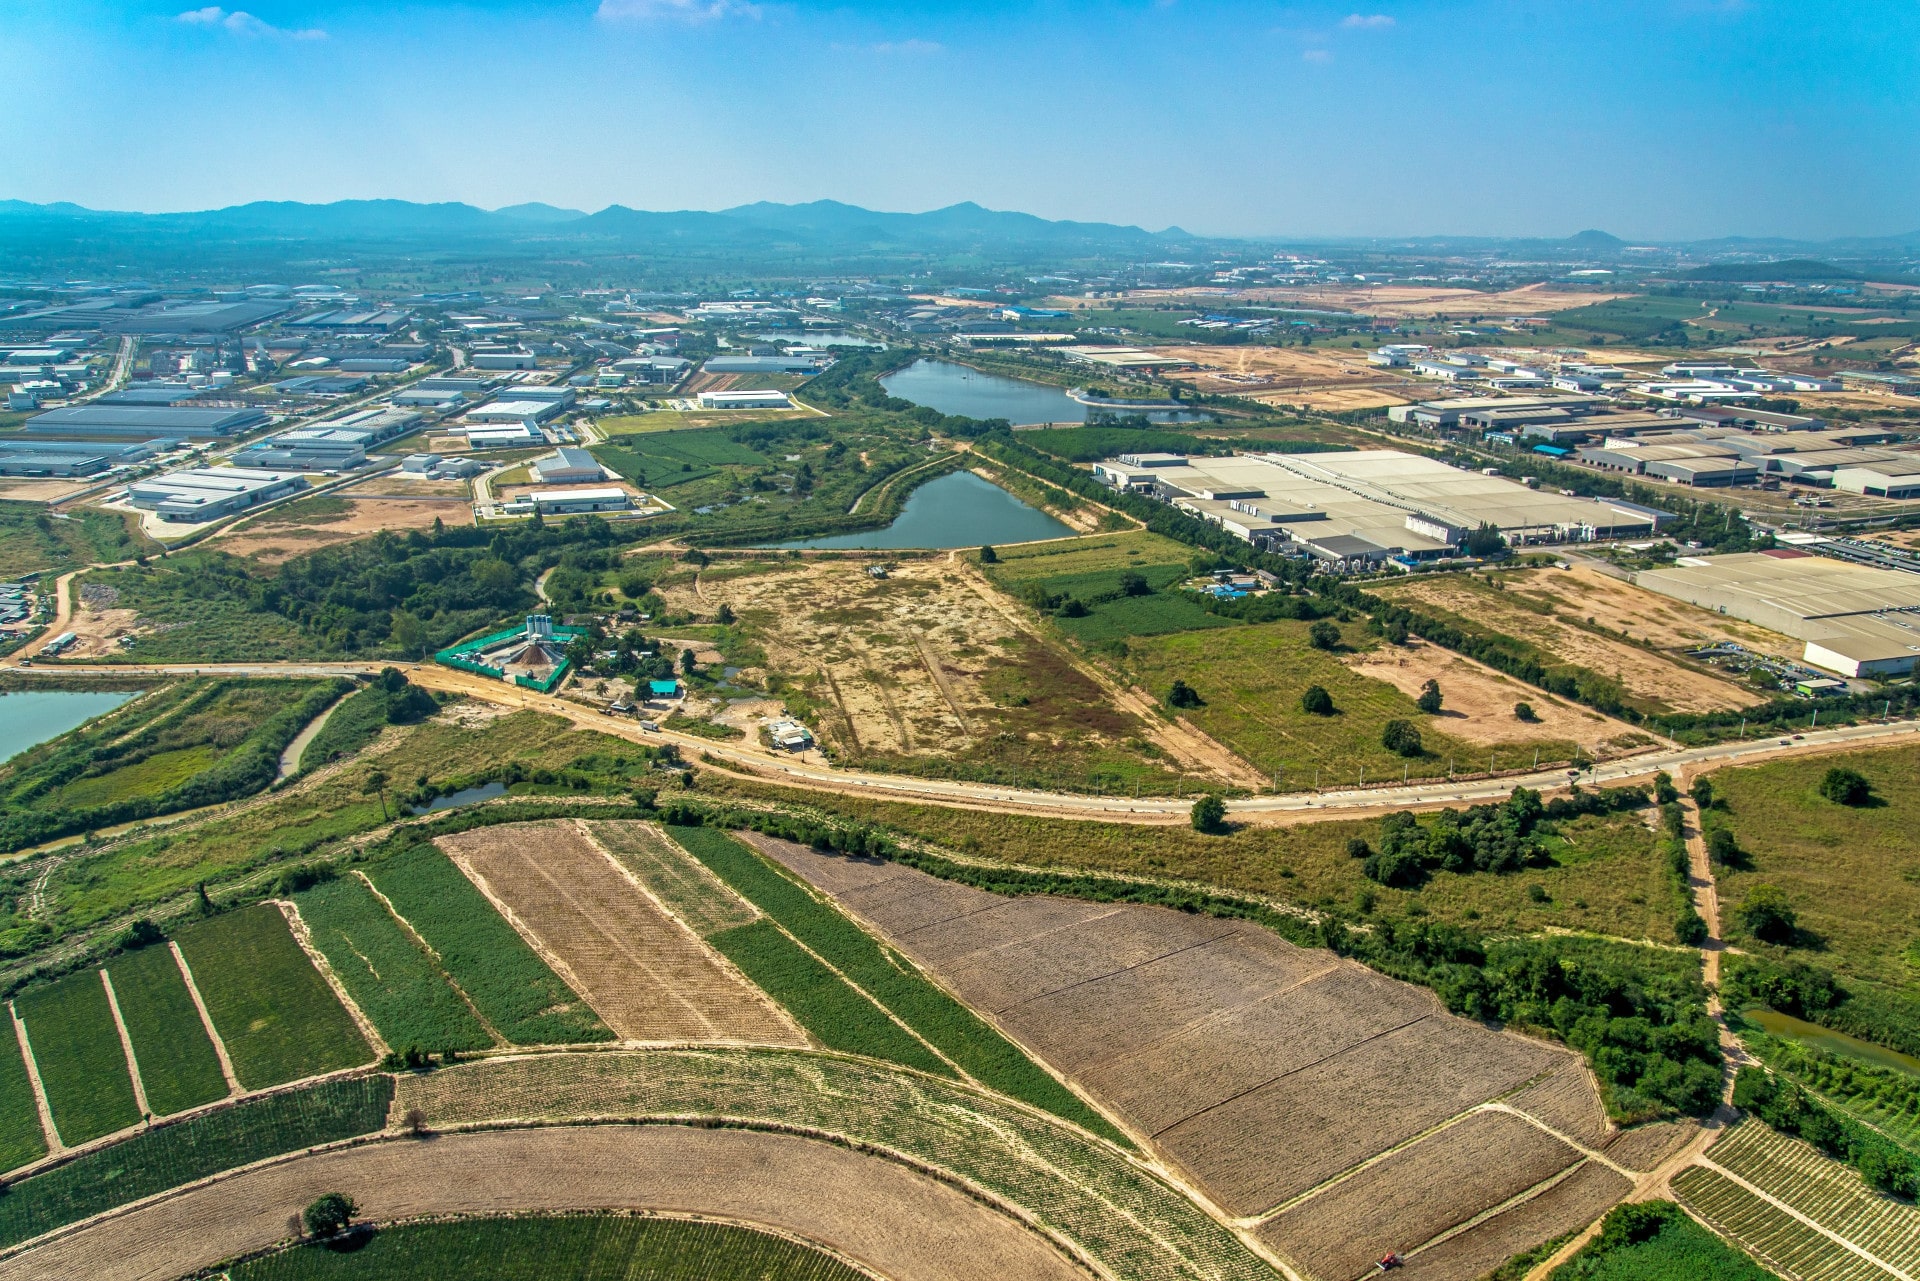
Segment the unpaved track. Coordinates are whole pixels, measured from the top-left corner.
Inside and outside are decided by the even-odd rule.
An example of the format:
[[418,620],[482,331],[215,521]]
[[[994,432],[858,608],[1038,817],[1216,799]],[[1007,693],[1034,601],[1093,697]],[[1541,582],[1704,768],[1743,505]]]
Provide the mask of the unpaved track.
[[771,1227],[827,1245],[894,1281],[1082,1281],[1087,1276],[1035,1232],[995,1209],[902,1165],[820,1141],[764,1132],[625,1125],[456,1133],[424,1139],[395,1139],[293,1158],[180,1191],[129,1211],[104,1217],[0,1263],[0,1281],[167,1281],[288,1238],[289,1221],[319,1194],[339,1190],[356,1199],[364,1217],[380,1223],[420,1215],[619,1210],[698,1214]]

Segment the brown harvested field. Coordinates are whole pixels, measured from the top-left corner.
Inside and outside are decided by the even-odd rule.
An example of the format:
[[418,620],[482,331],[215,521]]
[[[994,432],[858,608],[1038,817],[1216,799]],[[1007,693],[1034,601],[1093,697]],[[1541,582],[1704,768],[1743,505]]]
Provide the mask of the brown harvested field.
[[671,841],[651,823],[628,821],[597,821],[586,824],[590,835],[640,881],[663,907],[703,938],[726,929],[751,923],[760,917],[759,910],[734,894],[711,871]]
[[[1095,904],[1054,897],[1006,898],[950,883],[899,865],[821,853],[762,836],[753,843],[844,904],[1033,1052],[1103,1101],[1232,1215],[1260,1215],[1480,1105],[1579,1062],[1570,1051],[1447,1015],[1431,992],[1390,979],[1323,950],[1299,948],[1254,925],[1135,905]],[[1472,1212],[1481,1213],[1504,1198],[1490,1194]]]
[[1505,1100],[1506,1104],[1536,1119],[1557,1133],[1582,1146],[1597,1149],[1605,1146],[1615,1134],[1606,1118],[1595,1087],[1583,1065],[1571,1063],[1567,1068]]
[[1653,1171],[1668,1157],[1676,1153],[1699,1133],[1700,1125],[1691,1119],[1650,1124],[1622,1132],[1604,1149],[1607,1158],[1627,1169],[1642,1173]]
[[[1566,701],[1429,643],[1413,640],[1402,646],[1386,645],[1352,656],[1347,665],[1360,674],[1387,682],[1411,697],[1418,697],[1429,678],[1440,683],[1444,701],[1437,728],[1452,737],[1479,744],[1552,741],[1542,753],[1559,760],[1567,753],[1561,744],[1588,745],[1611,736],[1639,735],[1631,727]],[[1538,719],[1532,723],[1518,720],[1513,709],[1518,702],[1527,702]]]
[[[1633,701],[1657,710],[1706,711],[1744,707],[1764,700],[1760,692],[1662,651],[1693,647],[1716,635],[1735,637],[1726,620],[1594,572],[1535,569],[1499,574],[1502,591],[1480,577],[1455,574],[1414,575],[1373,589],[1384,598],[1437,613],[1470,630],[1499,633],[1530,643],[1544,653],[1543,661],[1573,663],[1617,680]],[[1655,650],[1593,632],[1580,624],[1589,617],[1599,626],[1626,630],[1631,637],[1653,640]],[[1699,637],[1674,644],[1674,638],[1690,633]]]
[[1513,1114],[1482,1111],[1396,1152],[1319,1195],[1264,1222],[1255,1235],[1310,1277],[1344,1280],[1364,1275],[1389,1250],[1403,1254],[1484,1212],[1487,1206],[1513,1199],[1546,1182],[1583,1159],[1577,1151]]
[[442,497],[358,495],[329,495],[328,510],[308,513],[296,502],[232,526],[228,532],[214,535],[213,544],[220,550],[272,566],[311,551],[358,539],[383,530],[403,531],[431,528],[436,518],[449,525],[471,524],[471,508],[463,494]]
[[625,1040],[662,1042],[727,1041],[804,1045],[806,1041],[789,1020],[759,991],[704,945],[693,931],[665,911],[576,822],[558,821],[484,828],[438,838],[442,847],[527,939],[585,999],[614,1032]]
[[786,1134],[651,1125],[570,1127],[441,1134],[429,1141],[395,1140],[300,1156],[168,1195],[0,1262],[3,1281],[165,1281],[286,1240],[289,1220],[322,1193],[343,1189],[356,1199],[363,1218],[382,1223],[423,1216],[585,1211],[639,1211],[756,1224],[823,1245],[877,1273],[901,1281],[1085,1281],[1085,1275],[1044,1238],[1005,1212],[898,1163],[825,1142]]
[[1631,1180],[1601,1165],[1588,1161],[1556,1185],[1462,1232],[1410,1256],[1399,1275],[1409,1281],[1471,1281],[1483,1277],[1516,1254],[1542,1242],[1584,1229],[1632,1190]]

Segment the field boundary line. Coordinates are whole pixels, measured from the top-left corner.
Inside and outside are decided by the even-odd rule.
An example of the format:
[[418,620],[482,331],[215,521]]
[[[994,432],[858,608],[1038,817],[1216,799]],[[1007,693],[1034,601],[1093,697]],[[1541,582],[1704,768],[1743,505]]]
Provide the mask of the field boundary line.
[[478,1008],[469,995],[446,968],[442,957],[362,870],[354,869],[350,874],[358,878],[413,943],[432,963],[435,970],[474,1016],[480,1025],[495,1042],[494,1049],[506,1048],[513,1045]]
[[1429,1249],[1434,1248],[1508,1211],[1533,1200],[1570,1179],[1588,1165],[1588,1159],[1578,1160],[1531,1187],[1439,1233],[1404,1253],[1403,1257],[1411,1258]]
[[480,893],[536,955],[609,1031],[613,1029],[605,1016],[594,1004],[585,985],[564,960],[550,950],[544,942],[493,890],[486,877],[468,864],[467,860],[454,855],[436,842],[435,846]]
[[[778,1020],[792,1030],[800,1045],[807,1044],[806,1032],[799,1027],[790,1014],[708,942],[706,938],[667,906],[594,834],[587,820],[575,818],[568,820],[588,844],[612,865],[619,874],[664,917],[687,932],[711,961],[776,1016]],[[764,919],[758,908],[742,899],[701,864],[699,870],[709,876],[721,891],[734,898],[755,913],[756,919]],[[666,842],[673,850],[679,848]],[[658,839],[666,841],[664,833]]]
[[910,631],[916,648],[936,687],[959,722],[963,732],[971,736],[974,732],[971,724],[960,705],[948,679],[937,658],[932,652],[925,635],[919,630]]
[[1863,1247],[1829,1229],[1799,1210],[1717,1163],[1704,1154],[1695,1157],[1694,1164],[1720,1175],[1844,1249],[1901,1281],[1917,1281],[1913,1275],[1882,1260]]
[[107,968],[101,967],[98,972],[102,981],[110,1011],[126,1060],[130,1081],[136,1104],[144,1121],[152,1115],[134,1047]]
[[392,1050],[371,1020],[352,998],[327,959],[313,942],[310,930],[300,913],[296,904],[289,899],[276,898],[268,900],[279,910],[297,944],[355,1023],[377,1060]]
[[1620,1165],[1602,1152],[1577,1141],[1529,1113],[1502,1100],[1491,1100],[1479,1106],[1480,1111],[1505,1113],[1516,1117],[1533,1126],[1587,1158],[1627,1178],[1631,1182],[1637,1184],[1646,1176]]
[[6,1003],[33,1092],[36,1110],[50,1157],[68,1150],[58,1132],[24,1021],[20,1017],[13,1001]]
[[237,1097],[244,1093],[223,1040],[217,1029],[183,952],[174,940],[169,939],[167,943],[215,1052],[224,1078],[229,1088],[229,1098]]

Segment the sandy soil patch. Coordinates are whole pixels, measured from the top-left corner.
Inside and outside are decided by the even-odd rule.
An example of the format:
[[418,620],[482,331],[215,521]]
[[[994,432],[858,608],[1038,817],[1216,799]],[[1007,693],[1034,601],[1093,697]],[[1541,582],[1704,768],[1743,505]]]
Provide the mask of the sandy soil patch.
[[13,477],[0,477],[0,499],[54,503],[92,487],[94,482],[83,479],[57,478],[38,479]]
[[231,532],[217,533],[212,540],[221,550],[266,564],[277,564],[314,550],[355,540],[383,530],[400,531],[431,528],[436,518],[449,525],[471,523],[471,510],[462,499],[415,497],[356,496],[338,495],[347,505],[347,511],[308,519],[273,511],[231,527]]
[[141,623],[137,610],[117,606],[119,595],[117,589],[87,582],[82,578],[68,587],[75,607],[66,628],[76,636],[75,642],[61,656],[68,658],[93,658],[123,653],[123,638],[154,634],[154,626]]
[[1195,301],[1218,305],[1224,293],[1238,301],[1290,304],[1385,317],[1446,316],[1533,316],[1593,305],[1632,295],[1563,289],[1540,283],[1500,293],[1487,293],[1468,289],[1410,285],[1281,287],[1236,289],[1232,291],[1132,290],[1128,297],[1168,300],[1191,296]]
[[1383,386],[1363,386],[1359,387],[1333,387],[1257,394],[1249,398],[1268,404],[1294,406],[1327,411],[1340,411],[1388,407],[1413,402],[1413,393],[1403,394]]
[[[1319,950],[1296,947],[1252,923],[1197,917],[1155,907],[1095,904],[1055,898],[1005,898],[939,880],[908,868],[818,853],[803,846],[761,838],[755,844],[846,905],[1027,1047],[1108,1104],[1231,1214],[1259,1214],[1538,1076],[1576,1064],[1571,1053],[1445,1014],[1434,995]],[[1464,1195],[1481,1197],[1462,1217],[1485,1211],[1511,1194],[1467,1179]]]
[[[1706,711],[1751,706],[1764,700],[1758,692],[1659,652],[1585,630],[1578,623],[1591,616],[1599,626],[1625,627],[1631,636],[1641,636],[1628,619],[1642,619],[1641,629],[1659,623],[1668,628],[1686,630],[1699,626],[1703,638],[1714,634],[1702,620],[1727,621],[1592,572],[1584,583],[1571,572],[1548,569],[1504,576],[1508,591],[1496,591],[1479,580],[1450,575],[1422,575],[1376,589],[1391,600],[1422,602],[1489,629],[1533,643],[1556,658],[1585,667],[1617,680],[1630,695],[1683,711]],[[1586,594],[1588,582],[1593,587],[1591,607]],[[1614,612],[1602,614],[1611,599]],[[1692,639],[1683,645],[1689,648],[1702,642]],[[1543,604],[1550,612],[1536,612]]]
[[166,1197],[0,1263],[0,1279],[128,1281],[180,1276],[287,1238],[290,1219],[323,1192],[345,1189],[354,1196],[364,1217],[382,1222],[428,1215],[634,1209],[763,1225],[822,1245],[898,1281],[1003,1281],[1011,1277],[1079,1281],[1085,1276],[1040,1236],[1011,1217],[903,1165],[815,1140],[780,1134],[651,1125],[577,1127],[438,1135],[430,1141],[396,1140],[300,1157]]
[[433,480],[402,473],[390,473],[352,488],[352,494],[359,497],[378,498],[411,497],[451,500],[464,500],[468,492],[468,482],[460,479]]
[[[1474,743],[1493,744],[1559,739],[1590,746],[1598,736],[1637,734],[1632,728],[1557,699],[1543,691],[1483,667],[1439,647],[1415,640],[1404,646],[1384,645],[1348,660],[1348,666],[1366,676],[1385,681],[1411,697],[1418,697],[1428,679],[1439,681],[1444,706],[1435,726],[1446,734]],[[1513,709],[1518,702],[1528,702],[1539,720],[1531,724],[1517,719]]]
[[665,1042],[732,1041],[804,1046],[804,1037],[769,1000],[714,953],[690,929],[665,911],[576,823],[558,822],[477,829],[440,838],[455,863],[492,899],[505,905],[514,924],[584,997],[614,1032],[625,1040]]
[[1718,641],[1732,641],[1772,654],[1797,658],[1804,644],[1767,629],[1662,596],[1583,565],[1568,571],[1540,569],[1519,575],[1510,588],[1546,598],[1558,609],[1579,617],[1590,617],[1600,626],[1623,631],[1636,639],[1644,638],[1663,648],[1691,648]]

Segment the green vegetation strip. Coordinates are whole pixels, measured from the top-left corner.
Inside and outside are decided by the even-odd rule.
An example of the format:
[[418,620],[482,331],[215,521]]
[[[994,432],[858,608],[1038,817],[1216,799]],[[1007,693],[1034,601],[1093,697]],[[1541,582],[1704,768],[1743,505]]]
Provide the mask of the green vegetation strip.
[[778,1236],[732,1225],[664,1219],[583,1215],[563,1217],[524,1217],[410,1224],[382,1230],[352,1251],[309,1243],[239,1265],[228,1272],[233,1281],[336,1281],[376,1277],[386,1281],[441,1281],[448,1277],[485,1278],[489,1281],[806,1281],[859,1281],[867,1275],[825,1254]]
[[46,1153],[46,1145],[30,1080],[15,1037],[10,1036],[8,1045],[0,1048],[0,1169],[10,1170],[38,1159]]
[[107,967],[136,1058],[150,1111],[156,1116],[164,1116],[218,1100],[229,1093],[219,1061],[170,948],[156,943],[112,959]]
[[361,879],[349,875],[296,895],[296,902],[315,943],[358,1006],[371,1019],[389,1045],[398,1049],[417,1047],[431,1051],[480,1049],[494,1042],[431,959],[423,953]]
[[709,941],[823,1044],[832,1049],[884,1059],[940,1075],[952,1075],[951,1068],[890,1019],[880,1008],[850,987],[785,934],[772,921],[763,920],[714,935]]
[[1609,1214],[1599,1235],[1575,1257],[1552,1272],[1553,1281],[1778,1281],[1772,1274],[1693,1221],[1673,1202],[1656,1201],[1622,1205]]
[[257,1089],[370,1062],[373,1055],[354,1022],[292,936],[284,916],[273,904],[258,904],[183,930],[177,940],[243,1087]]
[[940,1169],[1027,1213],[1033,1222],[1075,1243],[1107,1275],[1142,1281],[1181,1278],[1191,1281],[1272,1281],[1273,1271],[1183,1194],[1083,1131],[962,1084],[810,1052],[709,1049],[587,1053],[486,1060],[401,1079],[396,1107],[422,1109],[429,1125],[476,1124],[524,1119],[716,1117],[750,1125],[822,1131]]
[[381,1075],[326,1082],[311,1088],[258,1098],[176,1123],[162,1125],[10,1185],[0,1200],[0,1246],[10,1246],[126,1203],[251,1162],[383,1129],[393,1093],[393,1078]]
[[725,834],[711,828],[672,828],[673,838],[699,858],[727,883],[827,960],[980,1083],[1089,1128],[1118,1143],[1127,1143],[1122,1133],[1041,1068],[990,1025],[921,974],[906,958],[884,947],[843,914],[794,881],[772,863]]
[[539,957],[443,853],[428,845],[417,845],[367,869],[374,884],[435,951],[450,977],[465,991],[483,1016],[514,1044],[566,1044],[612,1040],[614,1035]]
[[77,1146],[141,1121],[122,1047],[98,971],[87,968],[42,987],[26,990],[14,999],[16,1011],[25,1024],[57,1131],[66,1145]]

